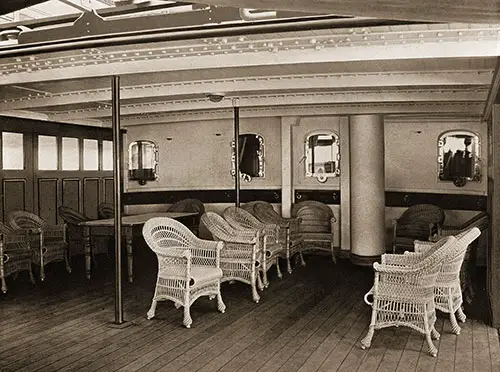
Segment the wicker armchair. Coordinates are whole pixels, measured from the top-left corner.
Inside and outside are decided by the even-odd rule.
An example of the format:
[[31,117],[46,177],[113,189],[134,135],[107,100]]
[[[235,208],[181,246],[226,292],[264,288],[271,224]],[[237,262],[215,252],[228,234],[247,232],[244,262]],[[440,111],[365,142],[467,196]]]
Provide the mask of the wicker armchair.
[[[69,248],[70,257],[84,254],[84,246],[83,227],[77,225],[81,222],[88,221],[91,219],[84,214],[70,207],[62,206],[58,208],[59,215],[67,225],[67,240]],[[96,264],[95,255],[100,254],[108,254],[108,246],[102,242],[104,244],[92,244],[92,256]]]
[[27,231],[15,231],[0,222],[0,273],[1,289],[3,293],[7,293],[6,277],[12,274],[17,274],[22,271],[27,271],[29,272],[31,283],[35,282],[31,266],[32,254],[29,242],[29,237]]
[[98,205],[98,215],[99,219],[107,219],[114,218],[114,204],[110,203],[103,202]]
[[237,230],[243,230],[248,229],[255,232],[258,230],[262,230],[262,245],[264,254],[263,255],[263,267],[262,271],[263,275],[263,283],[266,288],[269,284],[267,272],[274,264],[276,267],[278,278],[282,278],[282,274],[280,268],[278,258],[286,258],[286,240],[283,239],[279,240],[279,227],[275,224],[267,224],[260,221],[250,213],[243,209],[234,206],[224,209],[223,216],[226,221]]
[[190,306],[201,296],[217,297],[218,310],[224,313],[226,308],[221,296],[220,284],[223,273],[220,267],[220,256],[223,243],[203,240],[194,237],[190,231],[178,221],[164,217],[158,217],[148,220],[143,227],[143,236],[150,248],[156,253],[158,261],[158,271],[155,291],[151,307],[147,314],[148,319],[154,318],[157,302],[163,300],[172,300],[177,307],[184,306],[184,312],[183,323],[187,328],[191,328],[192,320],[190,313]]
[[195,220],[195,224],[191,226],[187,226],[195,233],[195,235],[199,236],[199,225],[201,216],[205,211],[204,203],[197,199],[187,198],[189,199],[184,199],[177,202],[173,204],[168,208],[167,212],[186,212],[199,213]]
[[300,219],[299,231],[303,239],[304,243],[303,251],[320,251],[327,252],[332,255],[332,260],[336,262],[333,237],[335,218],[333,212],[328,205],[317,201],[309,200],[294,204],[292,208],[292,216]]
[[[465,322],[466,316],[462,309],[462,291],[460,281],[460,273],[464,258],[470,244],[480,236],[481,232],[478,227],[473,227],[455,236],[457,240],[456,246],[452,254],[447,257],[441,269],[437,278],[434,292],[436,309],[449,314],[452,329],[454,333],[459,334],[461,329],[456,320],[455,313],[457,313],[460,321]],[[423,242],[415,241],[415,252],[406,252],[404,256],[408,256],[408,261],[416,262],[423,259],[432,253],[434,246],[432,242]]]
[[373,296],[371,320],[367,334],[360,343],[363,349],[370,347],[374,330],[394,326],[406,326],[425,334],[428,345],[428,350],[432,356],[437,356],[437,349],[432,342],[432,338],[438,339],[440,335],[435,329],[436,313],[434,297],[434,290],[437,278],[444,261],[456,250],[456,238],[451,236],[442,239],[434,245],[431,253],[425,258],[409,262],[407,255],[389,254],[382,255],[381,262],[372,264],[375,271],[374,284],[370,292]]
[[401,253],[405,251],[413,249],[415,240],[429,241],[436,237],[439,230],[443,224],[445,217],[444,211],[440,208],[434,205],[428,204],[419,204],[410,207],[397,219],[393,221],[393,253]]
[[66,224],[56,225],[52,225],[48,224],[38,216],[32,213],[25,211],[13,211],[8,216],[8,220],[11,227],[15,230],[29,230],[31,234],[31,246],[33,254],[32,259],[33,263],[40,266],[40,277],[41,281],[45,281],[45,266],[50,263],[55,262],[64,261],[68,272],[71,273],[71,267],[69,262],[68,245],[66,239]]
[[233,227],[219,215],[213,212],[206,212],[201,216],[201,221],[207,228],[215,239],[224,242],[224,247],[221,253],[221,268],[223,272],[223,276],[222,281],[236,280],[250,285],[252,290],[252,296],[254,301],[258,303],[260,299],[257,289],[257,285],[262,290],[263,285],[260,279],[259,271],[262,270],[262,247],[260,246],[261,238],[261,231],[238,230]]
[[283,218],[275,211],[271,204],[263,201],[255,201],[243,204],[242,206],[243,209],[249,212],[262,222],[266,223],[277,224],[280,228],[280,235],[279,239],[286,241],[286,249],[287,271],[292,274],[291,259],[298,252],[302,266],[305,266],[305,262],[303,258],[301,250],[303,246],[303,239],[300,234],[299,230],[300,220],[296,218]]
[[460,282],[464,298],[470,304],[475,296],[474,282],[473,282],[472,277],[475,273],[476,261],[476,253],[478,249],[482,249],[485,253],[487,251],[488,243],[488,236],[487,231],[489,227],[489,217],[486,212],[482,212],[463,223],[455,226],[445,225],[439,230],[438,237],[442,237],[451,235],[455,236],[467,231],[473,227],[478,227],[482,234],[468,246],[460,272]]

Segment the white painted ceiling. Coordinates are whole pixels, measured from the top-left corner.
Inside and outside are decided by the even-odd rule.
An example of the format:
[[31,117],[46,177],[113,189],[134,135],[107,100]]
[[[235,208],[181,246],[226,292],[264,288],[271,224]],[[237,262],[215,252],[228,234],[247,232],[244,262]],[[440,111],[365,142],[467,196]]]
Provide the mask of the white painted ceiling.
[[[199,32],[196,37],[180,40],[185,30],[171,29],[172,34],[180,35],[178,40],[157,37],[154,42],[142,42],[141,38],[147,31],[135,36],[136,40],[123,45],[110,46],[97,42],[92,46],[55,52],[15,54],[29,45],[6,40],[0,48],[0,113],[55,121],[107,126],[111,126],[111,75],[120,76],[122,126],[211,118],[231,117],[233,104],[239,103],[242,116],[347,114],[373,112],[402,116],[441,116],[481,120],[500,51],[500,24],[457,23],[365,22],[359,18],[343,18],[326,28],[283,28],[275,32],[266,32],[259,29],[287,19],[269,19],[262,23],[242,20],[216,24],[218,36],[203,33],[214,25],[195,24],[197,12],[188,13],[169,14],[163,21],[177,20],[188,15]],[[86,40],[85,32],[99,36],[103,29],[85,23],[102,22],[102,18],[88,14],[73,24],[65,24],[59,36],[82,33],[77,41]],[[55,26],[45,31],[30,24],[33,31],[25,31],[25,36],[44,42],[44,33],[53,38]],[[129,29],[146,24],[149,16],[139,15],[125,19]],[[210,92],[223,92],[225,96],[221,102],[215,104],[206,98]],[[327,4],[327,0],[314,0],[311,4]],[[304,6],[304,0],[290,2]]]

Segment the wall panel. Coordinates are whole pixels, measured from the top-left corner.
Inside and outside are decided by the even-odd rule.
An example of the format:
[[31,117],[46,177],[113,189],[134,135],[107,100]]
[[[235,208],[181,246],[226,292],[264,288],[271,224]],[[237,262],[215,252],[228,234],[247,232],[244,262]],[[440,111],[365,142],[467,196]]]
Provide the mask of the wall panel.
[[3,182],[3,203],[4,221],[5,221],[9,213],[16,210],[26,210],[26,199],[25,199],[27,183],[25,179],[5,179]]
[[39,178],[38,181],[38,206],[39,216],[45,221],[50,224],[57,224],[58,193],[58,183],[57,179],[47,179]]
[[99,178],[84,178],[83,183],[83,211],[89,218],[93,219],[97,219],[98,215],[97,210],[99,202]]
[[80,179],[62,179],[62,205],[73,208],[73,209],[80,210]]

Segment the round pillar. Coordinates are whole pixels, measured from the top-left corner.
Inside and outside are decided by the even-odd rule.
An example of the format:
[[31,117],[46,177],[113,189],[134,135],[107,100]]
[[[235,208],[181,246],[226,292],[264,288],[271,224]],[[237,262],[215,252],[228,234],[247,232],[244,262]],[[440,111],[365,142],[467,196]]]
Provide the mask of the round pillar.
[[350,147],[350,207],[351,261],[356,264],[363,265],[370,265],[385,252],[385,180],[384,157],[384,123],[382,115],[354,115],[349,117]]

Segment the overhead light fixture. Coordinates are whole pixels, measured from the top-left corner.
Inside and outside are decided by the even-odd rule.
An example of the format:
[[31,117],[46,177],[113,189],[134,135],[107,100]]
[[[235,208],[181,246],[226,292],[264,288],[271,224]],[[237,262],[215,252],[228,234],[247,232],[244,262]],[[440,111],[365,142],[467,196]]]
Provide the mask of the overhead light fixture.
[[225,96],[225,93],[209,93],[208,95],[207,93],[207,98],[212,102],[217,103],[222,101]]

